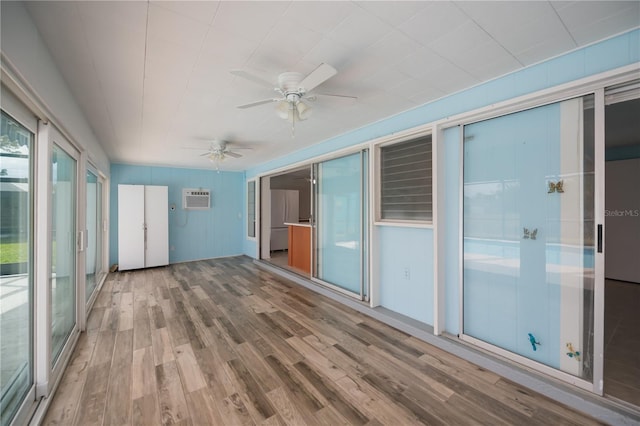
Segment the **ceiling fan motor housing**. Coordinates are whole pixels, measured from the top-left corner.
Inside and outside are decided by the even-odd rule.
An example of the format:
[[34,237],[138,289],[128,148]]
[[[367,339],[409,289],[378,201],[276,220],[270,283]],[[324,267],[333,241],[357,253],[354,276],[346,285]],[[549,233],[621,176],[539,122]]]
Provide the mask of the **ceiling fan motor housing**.
[[304,77],[301,73],[295,72],[286,72],[279,75],[278,80],[279,89],[280,88],[284,94],[291,93],[298,93],[303,92],[303,88],[299,87],[300,83]]

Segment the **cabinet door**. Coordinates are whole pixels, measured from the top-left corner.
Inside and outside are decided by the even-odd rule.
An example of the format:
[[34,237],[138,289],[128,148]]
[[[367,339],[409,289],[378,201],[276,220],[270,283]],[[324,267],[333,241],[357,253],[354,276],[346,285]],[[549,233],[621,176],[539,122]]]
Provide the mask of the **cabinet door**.
[[145,267],[144,221],[144,185],[118,185],[118,261],[120,270],[125,270],[141,268]]
[[145,186],[144,194],[145,212],[145,222],[147,227],[146,236],[146,244],[145,267],[151,267],[169,264],[168,253],[168,186]]

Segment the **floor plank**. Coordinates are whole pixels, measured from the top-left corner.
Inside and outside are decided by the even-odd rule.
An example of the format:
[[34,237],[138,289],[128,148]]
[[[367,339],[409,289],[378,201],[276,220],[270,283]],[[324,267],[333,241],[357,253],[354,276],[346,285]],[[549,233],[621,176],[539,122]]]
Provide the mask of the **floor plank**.
[[161,420],[163,425],[169,425],[174,424],[189,418],[188,409],[178,371],[175,361],[155,366],[156,380],[158,384],[158,389]]
[[132,391],[132,369],[133,347],[133,329],[128,329],[117,333],[109,383],[105,412],[104,425],[114,425],[131,424]]
[[87,425],[335,425],[494,424],[599,424],[593,419],[351,309],[256,267],[248,257],[236,257],[186,263],[153,269],[109,274],[88,321],[88,332],[83,333],[42,424]]

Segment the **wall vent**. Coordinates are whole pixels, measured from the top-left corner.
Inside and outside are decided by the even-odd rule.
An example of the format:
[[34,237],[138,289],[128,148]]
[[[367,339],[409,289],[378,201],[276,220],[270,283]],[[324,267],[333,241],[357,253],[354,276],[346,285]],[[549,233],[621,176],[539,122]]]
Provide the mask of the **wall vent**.
[[202,189],[183,189],[183,208],[190,210],[204,210],[210,208],[210,190]]

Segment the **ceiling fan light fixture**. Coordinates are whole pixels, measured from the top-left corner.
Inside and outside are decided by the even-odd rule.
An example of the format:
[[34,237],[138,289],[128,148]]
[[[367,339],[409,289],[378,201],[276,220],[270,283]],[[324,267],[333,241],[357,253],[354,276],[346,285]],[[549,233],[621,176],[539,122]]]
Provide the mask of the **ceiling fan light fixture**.
[[297,118],[297,113],[295,109],[288,109],[287,112],[286,117],[284,117],[288,122],[292,123],[295,121],[299,121],[298,116]]
[[289,119],[290,109],[289,103],[285,100],[279,101],[276,107],[276,112],[279,117],[286,120]]
[[307,105],[303,102],[298,102],[296,106],[299,120],[303,121],[307,119],[311,116],[312,112],[312,108]]

